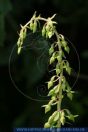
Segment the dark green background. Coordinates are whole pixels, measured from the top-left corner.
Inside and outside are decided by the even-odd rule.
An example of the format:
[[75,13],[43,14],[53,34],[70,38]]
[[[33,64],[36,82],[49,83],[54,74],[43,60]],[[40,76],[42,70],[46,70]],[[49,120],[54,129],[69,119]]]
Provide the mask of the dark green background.
[[[0,132],[8,132],[12,131],[12,128],[17,127],[43,127],[44,122],[45,122],[49,116],[44,114],[44,109],[40,107],[47,102],[45,101],[34,101],[27,98],[20,93],[15,87],[12,82],[10,78],[9,71],[9,58],[11,54],[12,49],[14,48],[11,58],[10,64],[10,68],[12,77],[15,82],[17,87],[27,95],[32,97],[33,99],[46,100],[48,99],[45,96],[47,92],[45,83],[49,78],[49,74],[47,71],[47,64],[48,56],[47,52],[49,47],[49,43],[41,37],[40,33],[33,35],[29,34],[24,44],[28,44],[31,46],[28,48],[24,48],[21,55],[18,56],[16,51],[17,49],[16,44],[18,37],[18,33],[20,29],[20,24],[25,24],[32,16],[35,11],[42,14],[43,17],[51,16],[56,13],[57,15],[55,19],[58,23],[57,29],[59,33],[64,35],[73,43],[77,50],[80,58],[80,66],[81,68],[79,78],[76,84],[73,89],[77,91],[74,97],[72,102],[66,98],[63,103],[62,106],[71,110],[73,114],[79,114],[79,116],[74,123],[68,124],[68,123],[64,126],[73,127],[88,127],[88,0],[24,0],[0,0]],[[73,68],[78,72],[78,64],[77,55],[71,44],[70,46],[72,51],[70,55],[70,60]],[[77,76],[75,75],[68,80],[73,84]]]

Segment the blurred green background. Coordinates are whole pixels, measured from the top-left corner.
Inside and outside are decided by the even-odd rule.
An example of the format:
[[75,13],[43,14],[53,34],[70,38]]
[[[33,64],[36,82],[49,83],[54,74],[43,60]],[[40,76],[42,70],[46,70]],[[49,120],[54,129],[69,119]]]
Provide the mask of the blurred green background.
[[[67,99],[64,100],[62,106],[66,108],[67,106],[71,110],[73,114],[79,114],[79,116],[74,123],[68,124],[67,122],[65,126],[72,127],[88,127],[88,0],[30,0],[24,0],[26,1],[18,0],[0,0],[0,132],[12,132],[12,128],[17,127],[43,127],[44,122],[45,122],[49,116],[44,114],[44,109],[40,106],[47,103],[47,96],[46,98],[47,91],[45,82],[49,79],[48,66],[48,55],[49,43],[41,37],[40,33],[33,35],[29,33],[26,40],[24,45],[29,46],[24,48],[20,56],[17,55],[17,49],[16,44],[18,37],[18,33],[20,29],[20,24],[24,25],[32,16],[35,10],[44,17],[51,16],[56,13],[57,15],[55,19],[58,23],[57,28],[58,32],[66,36],[72,43],[76,48],[80,58],[80,72],[78,80],[73,88],[76,92],[72,102]],[[76,74],[78,71],[78,65],[79,67],[78,61],[77,54],[75,50],[72,45],[70,45],[71,49],[70,60],[73,68],[76,69]],[[73,74],[72,79],[70,78],[71,85],[73,85],[78,75]],[[20,89],[21,91],[23,93],[20,93]],[[21,94],[24,93],[24,95]]]

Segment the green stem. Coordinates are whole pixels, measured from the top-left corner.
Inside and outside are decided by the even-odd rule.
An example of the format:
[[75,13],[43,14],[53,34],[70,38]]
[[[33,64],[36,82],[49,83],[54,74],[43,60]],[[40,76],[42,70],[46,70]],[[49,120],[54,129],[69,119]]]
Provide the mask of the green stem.
[[[57,111],[60,111],[61,109],[62,95],[62,89],[61,87],[58,95],[59,102],[58,100],[57,108]],[[62,51],[61,44],[60,45],[59,35],[57,31],[55,29],[55,34],[57,38],[58,43],[58,47],[59,51]],[[62,68],[62,72],[61,72],[59,81],[60,87],[61,85],[63,73],[63,70]],[[60,118],[57,122],[57,127],[60,128],[61,128],[61,125]],[[62,63],[60,62],[58,63],[61,63],[61,67],[62,67]]]
[[[57,106],[57,111],[60,111],[61,109],[62,96],[62,89],[61,87],[58,95],[59,100]],[[61,126],[60,118],[57,123],[57,127],[60,128]],[[61,86],[62,74],[61,72],[59,83]]]

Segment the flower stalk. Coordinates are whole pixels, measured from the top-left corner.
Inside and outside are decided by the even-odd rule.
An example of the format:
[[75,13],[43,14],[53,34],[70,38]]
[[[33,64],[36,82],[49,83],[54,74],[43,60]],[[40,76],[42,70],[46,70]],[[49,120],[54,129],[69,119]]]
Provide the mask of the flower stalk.
[[56,26],[57,22],[53,21],[53,20],[56,15],[55,13],[52,17],[47,18],[47,19],[40,16],[41,15],[37,16],[36,13],[37,12],[35,12],[32,18],[23,26],[21,26],[21,31],[20,29],[19,37],[17,42],[18,50],[18,54],[20,54],[22,49],[22,46],[27,35],[28,30],[31,30],[34,34],[38,29],[38,23],[39,25],[40,21],[44,21],[45,22],[42,28],[41,35],[42,33],[42,37],[43,37],[46,39],[50,39],[54,36],[56,36],[56,40],[52,43],[50,48],[49,51],[49,65],[51,65],[54,63],[55,63],[55,67],[50,71],[55,71],[55,74],[52,76],[51,77],[47,84],[47,85],[49,92],[47,96],[51,97],[48,103],[48,104],[41,106],[45,108],[45,114],[52,110],[52,106],[57,106],[56,112],[55,110],[48,119],[48,120],[44,125],[45,128],[55,128],[55,127],[59,128],[66,123],[65,122],[66,118],[68,118],[70,120],[74,121],[74,118],[78,116],[76,115],[72,115],[70,111],[67,109],[63,109],[62,111],[62,106],[61,108],[63,97],[64,99],[64,92],[66,93],[68,98],[72,100],[72,97],[74,93],[75,92],[71,90],[71,88],[64,75],[64,72],[67,72],[69,76],[71,73],[71,68],[69,63],[66,59],[65,53],[69,53],[70,50],[66,41],[63,35],[59,34],[56,29]]

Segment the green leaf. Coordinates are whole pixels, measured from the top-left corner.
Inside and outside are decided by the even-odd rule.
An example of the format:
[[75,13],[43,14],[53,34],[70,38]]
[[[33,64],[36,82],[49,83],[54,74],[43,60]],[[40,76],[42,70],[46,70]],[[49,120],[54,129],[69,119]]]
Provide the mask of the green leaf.
[[66,90],[65,87],[66,89],[66,84],[63,82],[61,86],[63,91],[67,91]]
[[18,47],[18,54],[20,54],[22,47]]
[[58,69],[56,69],[56,74],[59,75],[61,71],[58,67]]
[[60,68],[58,62],[56,65],[56,69],[59,69]]
[[46,107],[48,105],[44,105],[41,107]]
[[68,109],[64,109],[65,112],[66,110],[67,115],[70,115],[71,113]]
[[51,110],[51,106],[50,105],[46,105],[45,108],[45,113],[46,113]]
[[46,29],[44,25],[42,31],[42,36],[44,37],[46,33]]
[[64,48],[67,47],[67,43],[64,39],[62,42],[61,40],[61,43]]
[[49,105],[51,106],[54,100],[50,100],[48,104]]
[[50,128],[50,125],[48,121],[46,124],[45,122],[44,128]]
[[51,31],[48,32],[48,36],[50,39],[53,35],[53,32]]
[[56,100],[56,97],[54,96],[51,97],[52,100]]
[[45,26],[47,35],[46,37],[49,38],[47,37],[51,38],[54,34],[55,28],[53,25],[52,21],[50,21],[52,20],[48,21],[46,27]]
[[73,94],[70,92],[67,92],[67,96],[71,101],[73,97]]
[[67,60],[65,64],[64,62],[64,68],[65,68],[67,73],[70,75],[71,73],[71,68],[68,61]]
[[54,51],[54,49],[53,44],[49,50],[49,55],[51,55]]
[[52,76],[51,79],[51,81],[54,81],[55,77],[56,76]]
[[30,30],[33,30],[34,22],[33,24],[33,20],[30,24]]
[[46,40],[48,37],[48,32],[46,30]]
[[55,57],[52,56],[50,59],[50,64],[51,64],[55,61]]
[[49,89],[53,86],[53,82],[51,81],[49,81],[48,84],[48,89]]
[[60,90],[60,85],[57,85],[56,89],[55,87],[55,94],[57,94]]
[[75,118],[74,115],[71,114],[65,117],[69,118],[68,119],[74,122],[75,121],[74,118]]
[[71,74],[71,68],[69,67],[67,67],[66,70],[69,75]]
[[50,89],[48,96],[50,96],[54,94],[55,94],[55,90],[53,88],[51,91]]
[[57,112],[56,110],[52,115],[53,118],[56,116]]
[[65,91],[70,92],[71,90],[71,88],[68,82],[66,80],[66,84],[67,90]]
[[72,115],[70,111],[68,109],[64,109],[65,112],[66,110],[67,116],[66,117],[70,120],[74,121],[74,118],[79,116],[77,115]]
[[59,52],[59,56],[63,57],[61,56],[63,56],[63,51],[61,49]]
[[37,23],[35,19],[33,27],[33,33],[35,33],[37,29]]
[[[56,118],[57,111],[56,111],[49,117],[48,121],[51,125],[52,124],[55,122],[54,119],[55,117]],[[55,119],[55,120],[56,120],[57,119]]]
[[70,50],[68,46],[67,46],[64,48],[67,53],[69,54]]
[[63,110],[66,111],[67,115],[66,117],[70,120],[74,121],[75,117],[78,117],[78,115],[75,115],[71,114],[71,112],[67,109]]
[[74,115],[75,118],[79,116],[80,115]]
[[57,56],[58,63],[59,62],[61,62],[62,58],[61,56]]
[[51,115],[48,120],[48,121],[51,125],[53,122],[54,117]]
[[60,116],[60,114],[61,113],[57,112],[54,118],[54,122],[58,121]]
[[60,116],[60,121],[63,126],[65,122],[65,115],[64,111],[61,111]]
[[23,31],[23,37],[25,40],[27,32],[27,28],[26,27]]
[[73,93],[76,93],[73,91],[71,91],[71,87],[69,85],[67,81],[66,83],[67,87],[66,85],[67,88],[66,93],[67,91],[67,96],[71,101],[73,97]]
[[70,91],[72,94],[76,92],[74,91]]
[[55,77],[54,75],[53,77],[51,77],[50,81],[48,83],[48,89],[52,87],[53,86],[53,82]]

